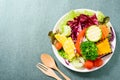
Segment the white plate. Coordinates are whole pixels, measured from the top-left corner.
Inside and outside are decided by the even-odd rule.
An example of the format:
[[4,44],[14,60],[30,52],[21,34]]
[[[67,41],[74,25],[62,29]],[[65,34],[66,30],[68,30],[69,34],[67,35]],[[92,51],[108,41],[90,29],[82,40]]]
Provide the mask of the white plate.
[[[81,72],[89,72],[97,70],[104,66],[111,58],[113,56],[116,45],[116,35],[111,23],[109,21],[108,25],[110,25],[112,27],[114,35],[114,40],[111,42],[112,46],[112,54],[107,55],[107,56],[102,58],[104,62],[104,64],[102,66],[95,68],[89,70],[84,68],[82,69],[77,69],[73,67],[75,66],[72,66],[69,62],[69,66],[68,63],[67,65],[65,59],[62,58],[58,53],[58,52],[54,46],[53,44],[52,47],[55,55],[60,62],[66,67],[74,71]],[[69,13],[67,13],[61,17],[58,21],[54,27],[53,32],[57,31],[56,30],[56,28],[57,30],[60,22],[61,20],[62,22],[62,19]],[[96,11],[88,9],[77,9],[73,11],[83,11],[85,10],[90,11],[94,11],[92,12],[96,13]]]

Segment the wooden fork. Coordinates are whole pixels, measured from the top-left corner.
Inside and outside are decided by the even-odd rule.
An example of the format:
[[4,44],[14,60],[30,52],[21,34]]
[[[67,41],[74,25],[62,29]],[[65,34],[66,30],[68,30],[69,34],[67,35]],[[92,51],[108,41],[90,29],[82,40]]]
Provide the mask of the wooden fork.
[[63,80],[59,78],[52,69],[40,63],[39,63],[35,66],[39,69],[45,74],[58,80]]

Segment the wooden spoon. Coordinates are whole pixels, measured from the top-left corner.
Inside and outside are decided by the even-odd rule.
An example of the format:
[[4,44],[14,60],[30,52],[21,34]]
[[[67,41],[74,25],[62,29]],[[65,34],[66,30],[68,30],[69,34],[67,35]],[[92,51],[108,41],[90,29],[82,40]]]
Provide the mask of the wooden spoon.
[[56,70],[67,80],[72,80],[64,74],[64,73],[59,70],[55,63],[54,59],[49,55],[45,53],[41,55],[41,60],[43,63],[45,65]]

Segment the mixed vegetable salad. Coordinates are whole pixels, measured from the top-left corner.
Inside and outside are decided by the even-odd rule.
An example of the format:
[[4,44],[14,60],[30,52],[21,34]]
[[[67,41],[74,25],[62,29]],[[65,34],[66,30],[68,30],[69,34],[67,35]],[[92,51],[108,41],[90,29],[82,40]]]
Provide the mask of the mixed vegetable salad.
[[84,10],[76,11],[72,10],[66,15],[64,17],[59,23],[59,25],[55,32],[51,31],[50,30],[49,34],[48,34],[50,38],[53,45],[54,45],[58,52],[58,54],[70,63],[76,68],[79,69],[83,68],[90,69],[101,66],[105,62],[102,60],[102,56],[103,57],[111,53],[112,53],[111,42],[114,38],[114,34],[113,33],[112,28],[109,24],[110,19],[109,17],[104,15],[101,11],[94,11],[96,12],[89,10]]

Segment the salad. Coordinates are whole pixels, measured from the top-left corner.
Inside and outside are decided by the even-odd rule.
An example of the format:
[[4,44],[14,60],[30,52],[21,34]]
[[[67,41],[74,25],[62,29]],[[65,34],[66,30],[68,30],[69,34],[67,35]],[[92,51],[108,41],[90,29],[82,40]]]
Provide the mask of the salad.
[[114,40],[114,36],[113,31],[111,25],[109,25],[110,21],[110,20],[109,16],[104,15],[101,11],[93,11],[85,9],[81,10],[74,11],[76,10],[72,10],[66,15],[65,15],[59,23],[59,27],[58,25],[55,31],[50,31],[48,34],[51,40],[51,42],[55,47],[58,52],[59,55],[63,58],[69,63],[68,65],[70,64],[75,67],[73,68],[80,69],[87,69],[89,70],[98,67],[102,66],[104,64],[103,57],[108,56],[106,55],[112,54],[112,46],[111,42]]

